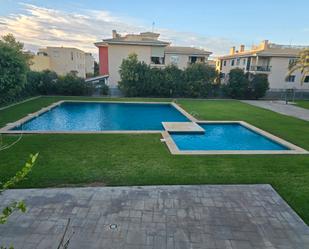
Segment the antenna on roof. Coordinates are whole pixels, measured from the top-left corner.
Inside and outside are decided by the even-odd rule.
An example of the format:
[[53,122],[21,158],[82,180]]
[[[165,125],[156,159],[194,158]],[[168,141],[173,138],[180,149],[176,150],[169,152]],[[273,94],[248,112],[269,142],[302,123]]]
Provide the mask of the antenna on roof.
[[155,22],[153,20],[152,25],[152,32],[154,33]]

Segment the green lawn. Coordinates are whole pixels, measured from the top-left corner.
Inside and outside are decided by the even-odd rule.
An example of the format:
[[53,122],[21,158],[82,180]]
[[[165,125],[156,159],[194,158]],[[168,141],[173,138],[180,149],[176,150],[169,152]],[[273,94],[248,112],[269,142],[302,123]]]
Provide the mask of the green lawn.
[[[40,152],[38,162],[28,178],[18,186],[22,188],[39,187],[99,185],[143,185],[166,184],[249,184],[270,183],[279,193],[300,215],[309,224],[309,155],[237,155],[215,156],[197,156],[171,155],[166,146],[160,142],[160,134],[121,134],[103,134],[101,135],[24,135],[20,142],[10,149],[0,152],[0,181],[7,179],[20,169],[30,153]],[[199,119],[212,120],[244,120],[248,122],[309,150],[309,126],[308,122],[285,116],[236,101],[226,100],[177,100],[179,104],[189,112],[195,114]],[[45,97],[10,108],[0,112],[0,126],[18,119],[25,115],[62,98],[58,97]],[[13,141],[18,136],[3,136],[4,142]]]
[[295,101],[297,106],[304,108],[309,109],[309,100],[299,100]]

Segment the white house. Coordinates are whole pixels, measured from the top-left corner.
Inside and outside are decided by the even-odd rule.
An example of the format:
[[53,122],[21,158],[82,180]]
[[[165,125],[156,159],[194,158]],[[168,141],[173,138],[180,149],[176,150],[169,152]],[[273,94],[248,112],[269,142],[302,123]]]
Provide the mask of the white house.
[[154,67],[164,67],[167,65],[173,64],[182,69],[193,63],[207,63],[208,58],[211,53],[202,49],[200,49],[189,47],[178,47],[170,46],[170,42],[161,41],[158,39],[161,34],[150,32],[146,32],[138,34],[130,34],[122,36],[113,30],[111,39],[103,39],[103,41],[95,43],[99,50],[100,72],[101,75],[108,75],[108,83],[111,88],[116,88],[118,83],[120,80],[119,70],[123,59],[127,58],[129,54],[136,53],[139,60],[144,62]]
[[297,46],[289,46],[270,43],[266,40],[257,46],[253,46],[250,50],[245,50],[245,46],[241,45],[237,51],[235,47],[230,48],[230,54],[218,58],[216,67],[219,72],[220,70],[222,77],[222,82],[225,82],[231,69],[240,68],[247,72],[254,73],[252,74],[261,73],[267,74],[270,85],[270,91],[284,91],[287,89],[295,89],[303,91],[309,91],[309,74],[305,79],[305,81],[302,85],[301,80],[302,75],[300,71],[297,71],[287,78],[289,65],[297,59],[300,51],[307,47]]

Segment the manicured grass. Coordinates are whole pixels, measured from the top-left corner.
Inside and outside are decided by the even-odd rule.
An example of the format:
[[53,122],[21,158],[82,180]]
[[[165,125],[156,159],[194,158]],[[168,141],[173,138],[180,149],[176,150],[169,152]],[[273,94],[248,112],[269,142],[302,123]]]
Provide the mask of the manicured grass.
[[295,101],[297,106],[307,109],[309,109],[309,100],[299,100]]
[[[15,173],[24,163],[30,153],[40,152],[38,162],[28,178],[18,186],[22,188],[35,187],[102,185],[143,185],[166,184],[251,184],[270,183],[279,193],[300,215],[309,224],[309,155],[237,155],[215,156],[172,156],[166,146],[160,142],[161,135],[157,134],[142,135],[104,134],[100,135],[24,135],[20,142],[10,149],[0,152],[0,181],[7,179]],[[190,113],[196,115],[199,119],[212,120],[244,120],[309,150],[309,127],[308,122],[275,113],[236,101],[224,100],[178,100],[178,103]],[[25,115],[62,98],[54,97],[45,97],[14,107],[6,111],[0,111],[1,125],[14,121]],[[18,136],[3,136],[4,142],[13,141]]]

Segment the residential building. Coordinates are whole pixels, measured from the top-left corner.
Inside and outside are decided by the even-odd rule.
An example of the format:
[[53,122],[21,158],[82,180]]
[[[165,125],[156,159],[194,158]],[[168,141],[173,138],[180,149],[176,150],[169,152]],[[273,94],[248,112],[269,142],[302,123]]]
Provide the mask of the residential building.
[[302,74],[299,70],[288,77],[289,65],[297,59],[300,51],[306,47],[300,46],[290,46],[271,43],[266,40],[256,46],[252,46],[251,50],[245,50],[245,46],[241,45],[237,51],[235,47],[230,48],[230,54],[218,58],[216,66],[217,70],[221,72],[222,82],[227,82],[229,70],[236,68],[240,68],[247,72],[255,74],[260,73],[267,74],[270,85],[270,91],[285,91],[286,89],[309,90],[309,76],[305,78],[305,83],[301,83]]
[[94,74],[94,68],[95,60],[91,53],[85,53],[85,73],[87,78],[88,75],[91,76]]
[[167,65],[173,64],[182,69],[193,63],[206,63],[211,52],[200,49],[188,47],[171,47],[169,42],[162,41],[158,39],[161,34],[150,32],[145,32],[138,34],[130,34],[122,36],[113,30],[111,39],[103,39],[103,41],[95,43],[99,50],[100,72],[101,75],[108,75],[108,83],[111,88],[115,88],[120,80],[119,70],[123,60],[133,53],[137,54],[139,62],[140,60],[154,67],[159,67],[163,68]]
[[49,70],[54,71],[59,75],[65,75],[69,73],[75,73],[79,77],[86,78],[87,74],[94,74],[94,60],[93,56],[89,53],[85,53],[84,51],[74,48],[62,47],[47,47],[45,48],[41,48],[36,55],[33,56],[31,68],[32,70],[37,71]]
[[168,65],[172,64],[177,66],[177,67],[181,69],[185,69],[188,65],[196,63],[206,63],[208,62],[208,58],[211,53],[207,51],[200,49],[189,47],[188,47],[167,46],[164,51],[165,57],[165,64]]

